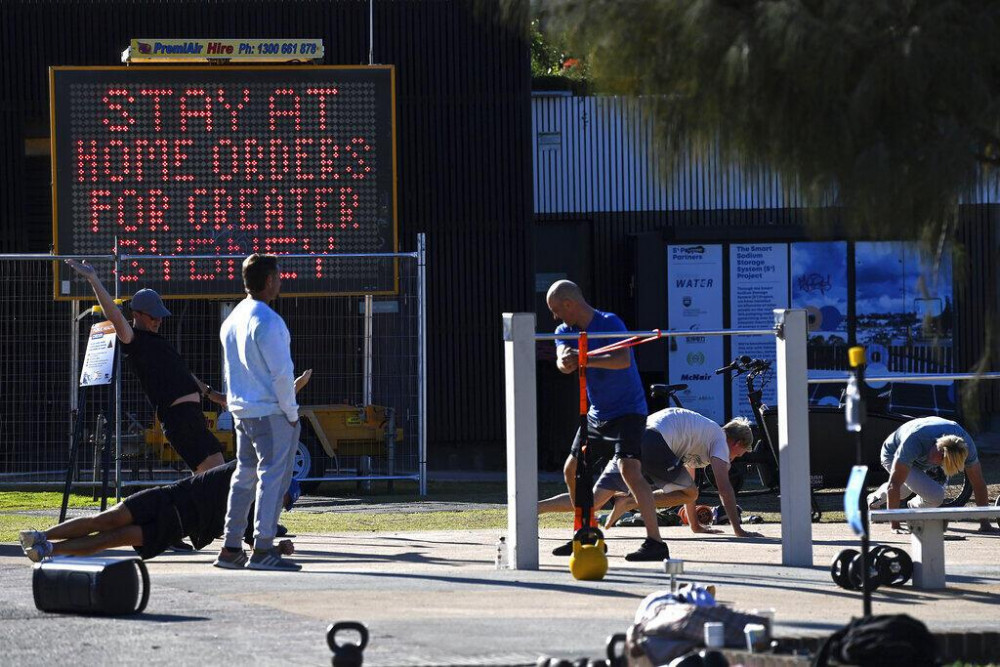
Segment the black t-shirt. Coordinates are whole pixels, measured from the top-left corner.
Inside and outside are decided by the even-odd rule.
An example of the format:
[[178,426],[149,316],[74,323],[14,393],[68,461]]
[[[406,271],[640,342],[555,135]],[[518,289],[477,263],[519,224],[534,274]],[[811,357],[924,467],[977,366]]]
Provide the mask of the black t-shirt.
[[228,498],[232,476],[236,467],[236,460],[181,480],[167,487],[182,524],[182,532],[188,536],[196,549],[201,549],[223,534]]
[[173,346],[163,337],[155,333],[134,328],[134,338],[130,344],[122,344],[123,355],[138,378],[145,393],[160,415],[179,397],[199,392],[199,388],[183,360]]

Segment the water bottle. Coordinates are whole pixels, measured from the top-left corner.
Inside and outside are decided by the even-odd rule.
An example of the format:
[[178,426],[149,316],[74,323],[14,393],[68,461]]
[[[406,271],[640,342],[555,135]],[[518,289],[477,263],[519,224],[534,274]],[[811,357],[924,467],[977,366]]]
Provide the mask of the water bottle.
[[860,432],[863,420],[862,409],[862,401],[857,377],[855,373],[852,373],[848,382],[846,390],[846,403],[845,410],[846,430],[850,432]]
[[508,557],[507,546],[505,536],[500,536],[497,542],[495,561],[495,566],[497,570],[508,569]]

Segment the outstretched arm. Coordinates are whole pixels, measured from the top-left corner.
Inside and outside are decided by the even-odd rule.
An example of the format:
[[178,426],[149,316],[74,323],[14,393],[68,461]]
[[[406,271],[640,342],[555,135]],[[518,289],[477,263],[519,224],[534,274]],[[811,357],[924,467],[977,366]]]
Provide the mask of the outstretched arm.
[[100,281],[93,266],[85,261],[81,262],[73,259],[68,259],[64,262],[88,281],[106,317],[112,324],[119,339],[126,344],[131,343],[134,337],[133,329],[115,303],[113,298]]
[[[895,460],[893,463],[890,474],[890,478],[887,489],[887,509],[899,509],[901,500],[901,490],[907,479],[910,471],[910,466]],[[893,521],[889,523],[892,530],[897,531],[903,530],[899,521]]]
[[729,479],[729,462],[712,456],[711,463],[716,486],[719,492],[719,496],[735,535],[739,537],[763,537],[760,533],[743,530],[739,510],[736,503],[735,494]]
[[[978,506],[987,506],[989,503],[988,491],[979,461],[965,468],[966,475],[972,486],[976,504]],[[989,520],[981,520],[980,525],[979,532],[995,532]]]

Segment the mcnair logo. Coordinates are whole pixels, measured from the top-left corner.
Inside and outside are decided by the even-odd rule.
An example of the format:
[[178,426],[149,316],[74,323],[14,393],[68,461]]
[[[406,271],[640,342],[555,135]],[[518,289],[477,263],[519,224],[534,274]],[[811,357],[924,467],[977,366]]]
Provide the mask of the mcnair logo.
[[700,366],[704,365],[705,361],[705,357],[704,353],[700,352],[689,352],[686,358],[688,365],[693,366]]
[[681,381],[707,381],[711,379],[712,375],[705,373],[683,373],[680,378]]

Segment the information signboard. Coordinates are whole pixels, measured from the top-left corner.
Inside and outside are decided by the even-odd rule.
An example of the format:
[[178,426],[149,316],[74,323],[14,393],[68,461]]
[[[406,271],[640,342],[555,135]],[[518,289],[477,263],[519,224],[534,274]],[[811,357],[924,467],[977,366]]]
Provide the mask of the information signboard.
[[668,311],[669,329],[690,331],[690,335],[672,338],[668,358],[670,383],[688,384],[688,389],[680,393],[684,406],[721,423],[725,418],[724,377],[714,374],[714,369],[723,366],[723,339],[718,336],[705,336],[697,334],[699,330],[721,330],[723,326],[723,295],[722,276],[724,260],[721,244],[667,245]]
[[[744,244],[733,244],[729,247],[730,323],[732,328],[766,330],[774,327],[774,309],[787,308],[789,300],[788,255],[788,243],[749,243]],[[773,334],[753,336],[734,336],[731,341],[731,357],[748,356],[774,362],[776,353]],[[734,385],[731,408],[733,415],[753,415],[742,382]],[[768,382],[763,388],[763,402],[768,405],[776,405],[776,382]]]
[[79,383],[80,387],[98,386],[109,384],[113,381],[115,353],[117,338],[113,325],[110,321],[103,321],[92,325],[90,331]]
[[[120,270],[125,293],[142,286],[157,289],[167,296],[230,296],[242,293],[239,259],[172,260],[170,255],[199,255],[391,253],[397,250],[395,207],[394,72],[391,66],[344,67],[59,67],[50,69],[54,198],[54,245],[58,254],[111,254],[117,237],[120,254],[163,256],[156,260],[124,263]],[[329,294],[332,281],[337,293],[384,293],[396,290],[394,262],[312,258],[282,260],[283,295]],[[58,298],[90,298],[85,282],[56,280]]]

